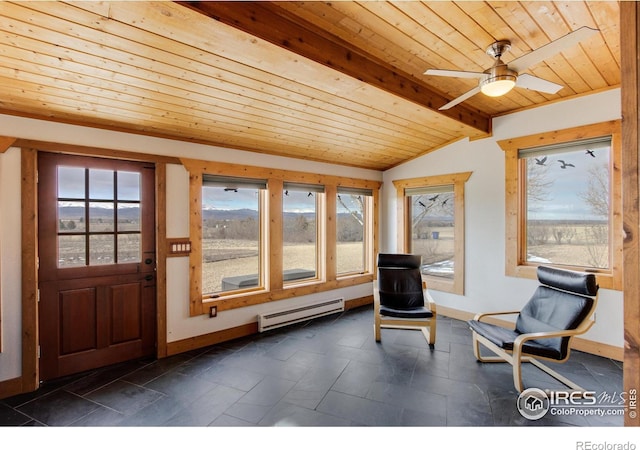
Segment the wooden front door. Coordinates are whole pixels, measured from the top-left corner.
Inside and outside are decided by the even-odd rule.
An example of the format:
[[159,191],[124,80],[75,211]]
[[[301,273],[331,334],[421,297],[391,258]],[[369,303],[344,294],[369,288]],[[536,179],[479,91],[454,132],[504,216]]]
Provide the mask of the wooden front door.
[[40,152],[38,159],[39,334],[40,352],[40,380],[47,380],[119,362],[155,354],[156,336],[155,179],[155,170],[152,164]]

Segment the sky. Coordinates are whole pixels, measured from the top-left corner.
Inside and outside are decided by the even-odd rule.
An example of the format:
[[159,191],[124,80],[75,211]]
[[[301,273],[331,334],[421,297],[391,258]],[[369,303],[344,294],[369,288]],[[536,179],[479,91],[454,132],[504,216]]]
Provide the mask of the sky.
[[[67,198],[84,199],[85,195],[85,168],[80,167],[58,166],[58,198]],[[113,170],[90,169],[89,174],[89,194],[91,199],[110,200],[114,199],[114,189]],[[140,201],[140,174],[136,172],[117,171],[118,187],[118,199],[122,201]],[[113,207],[113,204],[104,203],[104,207]]]
[[[609,152],[608,148],[593,149],[593,156],[584,150],[573,151],[568,153],[541,155],[530,158],[532,163],[536,165],[536,158],[541,164],[545,155],[544,165],[538,168],[544,171],[546,181],[553,181],[552,185],[548,190],[548,201],[529,204],[530,210],[529,219],[540,220],[602,220],[603,218],[593,214],[588,204],[582,199],[580,194],[587,191],[591,175],[588,169],[609,164]],[[559,161],[564,161],[567,165],[563,168],[563,164]]]

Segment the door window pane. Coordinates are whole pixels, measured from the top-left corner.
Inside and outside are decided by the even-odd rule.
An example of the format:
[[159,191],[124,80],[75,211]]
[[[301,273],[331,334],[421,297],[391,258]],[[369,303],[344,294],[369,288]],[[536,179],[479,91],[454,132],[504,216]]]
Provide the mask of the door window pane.
[[86,264],[86,239],[84,235],[60,235],[58,238],[58,267],[63,268],[85,266]]
[[114,232],[114,214],[113,203],[91,202],[89,204],[89,231],[93,233],[98,232]]
[[97,200],[112,200],[114,197],[114,172],[110,170],[96,169],[89,169],[89,193],[90,199]]
[[58,173],[58,198],[79,199],[85,199],[85,169],[80,167],[75,167],[59,166],[57,171]]
[[110,234],[106,235],[89,235],[89,265],[98,265],[111,264],[115,263],[115,244],[114,235]]
[[118,203],[118,210],[117,208],[118,219],[117,230],[120,232],[140,231],[141,222],[140,209],[140,204],[122,203]]
[[58,201],[58,233],[81,233],[85,231],[85,202],[80,202]]
[[119,263],[133,262],[137,262],[141,260],[141,238],[140,234],[119,234],[117,237],[117,258]]
[[117,171],[117,196],[119,201],[141,201],[140,194],[141,190],[140,181],[141,173],[133,172]]

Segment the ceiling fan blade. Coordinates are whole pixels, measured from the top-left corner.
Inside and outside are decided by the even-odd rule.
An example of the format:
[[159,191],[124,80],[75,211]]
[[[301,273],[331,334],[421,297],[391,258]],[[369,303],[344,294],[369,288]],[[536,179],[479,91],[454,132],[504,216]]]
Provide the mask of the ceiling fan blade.
[[510,69],[520,72],[573,46],[599,32],[599,30],[591,28],[585,26],[578,29],[539,48],[519,57],[508,63]]
[[446,110],[460,103],[476,94],[480,92],[480,87],[478,86],[465,93],[453,100],[443,106],[438,109],[440,110]]
[[460,71],[455,70],[435,69],[429,69],[423,73],[426,75],[445,76],[449,77],[466,78],[480,78],[485,74],[482,72]]
[[517,77],[516,86],[519,87],[542,92],[550,94],[554,94],[564,87],[563,86],[535,76],[528,74],[522,74]]

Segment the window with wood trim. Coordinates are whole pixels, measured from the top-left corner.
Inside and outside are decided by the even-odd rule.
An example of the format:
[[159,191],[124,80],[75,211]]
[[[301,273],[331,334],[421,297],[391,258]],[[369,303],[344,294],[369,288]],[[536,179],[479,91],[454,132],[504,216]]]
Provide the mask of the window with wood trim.
[[202,290],[204,295],[215,295],[236,291],[263,289],[265,285],[264,252],[264,244],[268,226],[265,222],[267,180],[206,175],[202,177]]
[[429,288],[457,294],[464,294],[464,183],[469,179],[471,172],[460,173],[394,181],[399,209],[399,238],[398,247],[407,253],[419,254],[422,258],[422,273],[427,282]]
[[336,244],[337,272],[338,276],[347,276],[372,272],[369,265],[371,252],[370,245],[372,230],[372,224],[371,215],[373,198],[371,189],[361,189],[340,187],[337,192],[336,213]]
[[[190,271],[190,316],[206,314],[213,305],[221,311],[371,282],[373,278],[373,262],[377,244],[376,216],[378,193],[381,183],[377,181],[213,162],[183,159],[183,163],[190,174],[190,237],[192,249],[189,255]],[[346,191],[369,193],[364,212],[360,212],[364,234],[359,245],[365,253],[358,258],[358,271],[338,273],[338,226],[337,194]],[[235,263],[241,263],[240,267],[227,271]],[[221,214],[228,214],[226,222]],[[250,196],[252,203],[245,203]]]
[[513,276],[535,277],[535,269],[540,264],[558,266],[576,270],[595,272],[602,287],[621,289],[621,272],[622,244],[620,178],[620,123],[616,121],[530,136],[498,142],[505,152],[506,164],[506,239],[507,274]]
[[283,281],[285,285],[322,278],[321,271],[324,267],[323,263],[320,259],[320,250],[324,241],[322,217],[325,203],[324,186],[316,185],[285,182],[283,186],[283,233]]

